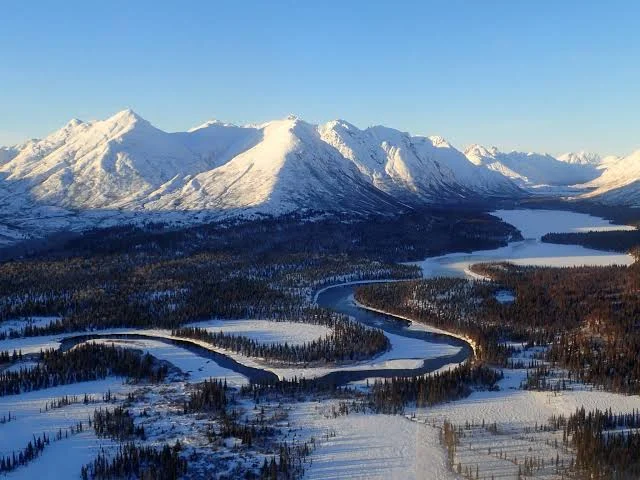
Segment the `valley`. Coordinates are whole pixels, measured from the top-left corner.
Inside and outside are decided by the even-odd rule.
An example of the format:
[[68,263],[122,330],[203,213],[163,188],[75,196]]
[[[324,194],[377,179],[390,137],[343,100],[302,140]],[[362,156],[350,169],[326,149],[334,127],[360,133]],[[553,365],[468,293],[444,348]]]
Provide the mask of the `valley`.
[[638,129],[640,54],[640,2],[384,2],[196,2],[4,2],[0,7],[0,351],[0,480],[536,480],[640,480],[640,147]]
[[[267,479],[272,457],[286,469],[288,478],[334,478],[340,476],[371,478],[477,478],[515,478],[520,474],[543,478],[571,477],[576,468],[572,446],[553,447],[558,430],[536,430],[555,416],[573,414],[578,407],[628,413],[640,408],[637,395],[606,392],[587,381],[571,377],[562,365],[553,364],[543,377],[562,388],[525,387],[531,376],[540,370],[545,349],[523,337],[523,331],[505,331],[493,345],[468,328],[371,303],[361,292],[379,289],[405,290],[419,280],[444,290],[426,304],[436,312],[455,307],[455,318],[462,318],[465,302],[476,297],[468,291],[463,302],[455,291],[465,281],[484,295],[494,295],[492,283],[477,279],[494,275],[479,265],[537,265],[541,268],[618,265],[633,269],[633,256],[575,246],[544,244],[540,239],[549,230],[622,232],[631,230],[589,215],[551,210],[500,210],[494,216],[516,227],[519,235],[496,224],[505,241],[490,250],[445,254],[414,262],[410,256],[395,255],[406,263],[395,263],[383,247],[386,237],[369,237],[369,245],[359,245],[344,261],[324,255],[302,263],[296,251],[302,247],[289,234],[263,235],[272,259],[244,258],[255,247],[221,238],[243,238],[251,223],[204,236],[202,228],[167,233],[122,229],[85,234],[55,251],[4,264],[3,320],[0,350],[8,353],[1,375],[18,375],[42,364],[42,350],[71,352],[84,346],[98,345],[137,353],[169,367],[166,378],[153,382],[108,376],[94,387],[82,382],[0,397],[0,414],[11,420],[0,426],[4,431],[43,432],[49,441],[39,456],[6,472],[8,476],[28,478],[40,469],[52,468],[58,441],[80,449],[67,459],[65,469],[78,471],[101,451],[115,452],[122,441],[94,435],[89,420],[94,410],[127,407],[134,424],[145,428],[138,444],[170,445],[180,442],[180,458],[188,458],[187,477],[253,475]],[[204,413],[187,413],[180,405],[208,379],[226,382],[221,394],[235,407],[218,407],[205,413],[206,423],[197,423]],[[306,350],[322,339],[337,347],[337,360],[303,360]],[[348,333],[352,346],[343,352],[338,334],[350,321],[368,330],[371,340]],[[369,359],[355,359],[354,353],[379,335],[387,342],[383,352],[365,354]],[[446,424],[456,427],[455,452],[441,437]],[[508,295],[504,308],[520,301],[519,291],[498,280]],[[272,431],[265,437],[226,433],[246,428]],[[186,338],[180,325],[218,337]],[[412,395],[402,377],[427,382]],[[0,451],[4,459],[22,446],[18,438]],[[39,271],[57,276],[56,286],[39,283]],[[373,459],[387,451],[398,461],[377,464]],[[282,442],[300,453],[283,461]],[[70,398],[50,414],[45,405],[61,398]],[[542,468],[541,460],[557,457],[563,463]],[[65,414],[64,424],[49,416],[56,410]],[[80,423],[82,431],[64,431]],[[87,393],[91,401],[72,398]],[[397,387],[406,393],[390,396]],[[35,399],[24,404],[14,399]]]

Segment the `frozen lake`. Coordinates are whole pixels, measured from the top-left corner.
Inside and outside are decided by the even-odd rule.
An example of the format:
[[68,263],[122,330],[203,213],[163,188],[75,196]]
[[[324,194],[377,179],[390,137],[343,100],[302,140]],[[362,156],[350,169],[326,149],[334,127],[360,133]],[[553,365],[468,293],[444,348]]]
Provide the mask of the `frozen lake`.
[[629,265],[634,261],[630,255],[594,250],[580,246],[543,243],[540,239],[545,233],[553,233],[622,230],[633,230],[633,227],[622,225],[614,225],[601,218],[579,213],[553,210],[522,210],[500,210],[491,213],[521,231],[524,241],[513,242],[503,248],[476,251],[471,253],[455,253],[427,259],[412,263],[421,266],[424,277],[443,276],[473,276],[468,270],[469,265],[482,262],[508,261],[516,264],[563,267],[589,265]]

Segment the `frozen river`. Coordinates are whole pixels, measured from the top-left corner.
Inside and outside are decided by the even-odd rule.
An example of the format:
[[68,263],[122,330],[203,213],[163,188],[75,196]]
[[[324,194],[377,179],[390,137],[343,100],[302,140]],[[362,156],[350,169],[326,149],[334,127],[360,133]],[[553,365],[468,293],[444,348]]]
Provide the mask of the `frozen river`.
[[634,259],[629,255],[595,250],[580,246],[543,243],[540,238],[547,233],[558,233],[615,230],[632,230],[633,227],[610,224],[607,220],[589,215],[571,212],[550,210],[500,210],[491,213],[520,230],[524,240],[510,243],[504,247],[488,250],[482,250],[469,253],[453,253],[412,263],[421,266],[424,277],[443,276],[461,276],[470,275],[468,268],[472,263],[503,261],[524,265],[555,266],[563,267],[587,265],[630,265]]
[[[474,276],[468,268],[471,264],[489,261],[506,261],[526,265],[563,266],[630,264],[634,260],[630,255],[599,251],[578,246],[549,244],[539,241],[544,234],[554,232],[578,232],[612,230],[630,230],[634,228],[622,225],[613,225],[601,218],[572,212],[549,210],[501,210],[492,213],[515,227],[522,233],[524,240],[510,243],[506,246],[497,249],[476,251],[471,253],[456,253],[430,258],[414,263],[422,267],[424,277],[445,276],[453,276],[457,277]],[[447,343],[453,346],[465,346],[454,356],[448,356],[426,359],[421,367],[410,370],[398,371],[388,370],[384,372],[376,371],[374,376],[415,375],[437,370],[445,365],[463,361],[471,354],[471,350],[464,341],[456,338],[435,334],[417,326],[390,316],[359,308],[354,302],[353,297],[357,284],[338,285],[320,292],[316,297],[319,305],[344,313],[367,325],[383,329],[385,332],[412,338],[418,338],[430,343]]]

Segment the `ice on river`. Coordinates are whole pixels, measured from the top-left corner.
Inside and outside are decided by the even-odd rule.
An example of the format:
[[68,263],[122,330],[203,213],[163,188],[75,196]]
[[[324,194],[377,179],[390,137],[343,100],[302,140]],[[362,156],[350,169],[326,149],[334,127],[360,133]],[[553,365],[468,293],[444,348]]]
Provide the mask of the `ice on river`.
[[500,210],[492,213],[522,232],[525,240],[511,243],[504,247],[488,250],[482,250],[469,253],[455,253],[426,259],[415,264],[421,266],[424,277],[444,276],[475,277],[469,270],[469,266],[475,263],[486,262],[506,261],[521,265],[552,266],[564,267],[590,265],[598,266],[613,265],[630,265],[634,258],[627,254],[621,254],[596,250],[574,245],[560,245],[540,242],[540,237],[546,233],[557,232],[576,232],[594,230],[629,230],[634,228],[622,225],[613,225],[603,219],[588,215],[571,212],[539,210]]

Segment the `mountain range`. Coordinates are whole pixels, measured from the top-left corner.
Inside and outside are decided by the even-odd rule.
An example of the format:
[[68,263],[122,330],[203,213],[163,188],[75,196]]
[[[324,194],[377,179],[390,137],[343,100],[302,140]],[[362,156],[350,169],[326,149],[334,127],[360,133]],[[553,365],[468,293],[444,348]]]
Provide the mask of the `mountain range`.
[[378,125],[362,130],[341,119],[316,126],[293,116],[257,125],[238,126],[213,120],[185,132],[168,133],[158,129],[131,110],[124,110],[105,120],[85,122],[75,119],[46,138],[0,149],[0,239],[11,240],[38,229],[51,230],[109,224],[142,219],[161,219],[178,222],[204,221],[239,216],[278,215],[290,212],[345,212],[350,213],[393,212],[417,205],[466,203],[489,198],[520,198],[541,184],[556,187],[583,185],[585,196],[627,204],[640,204],[640,151],[623,159],[607,158],[584,152],[566,154],[558,158],[543,154],[510,152],[474,145],[461,152],[441,137],[416,136]]

